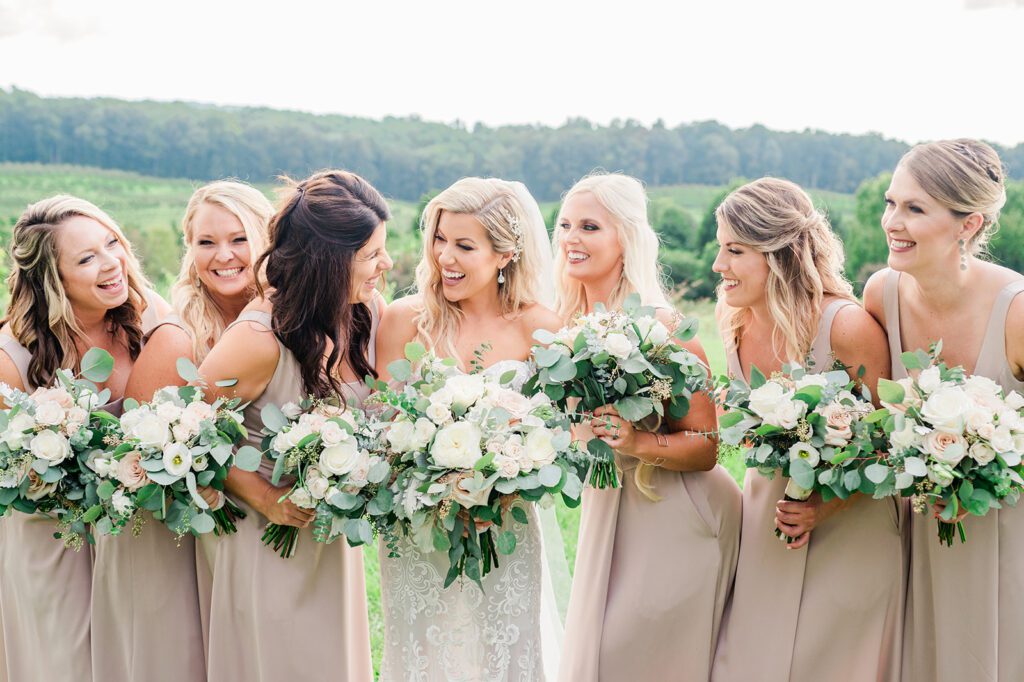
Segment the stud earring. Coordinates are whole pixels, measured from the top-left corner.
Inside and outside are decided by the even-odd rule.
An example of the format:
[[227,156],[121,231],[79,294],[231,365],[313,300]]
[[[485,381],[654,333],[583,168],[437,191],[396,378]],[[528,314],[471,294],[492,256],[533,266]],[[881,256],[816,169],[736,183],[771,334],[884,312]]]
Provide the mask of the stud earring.
[[501,285],[505,283],[505,278],[503,273],[503,269],[499,269],[497,280],[497,284]]
[[961,271],[967,271],[967,256],[966,249],[965,240],[961,239],[959,241],[960,267]]

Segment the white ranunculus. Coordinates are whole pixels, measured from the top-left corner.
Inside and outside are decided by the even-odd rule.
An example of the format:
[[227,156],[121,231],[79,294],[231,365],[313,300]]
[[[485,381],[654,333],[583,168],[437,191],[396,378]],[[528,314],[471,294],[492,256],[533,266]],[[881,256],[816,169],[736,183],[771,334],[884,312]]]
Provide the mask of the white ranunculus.
[[320,477],[313,480],[307,481],[307,487],[312,498],[316,500],[320,500],[325,499],[328,488],[330,488],[328,478]]
[[359,461],[359,452],[358,443],[353,437],[336,445],[325,447],[320,455],[319,462],[321,470],[333,476],[339,476],[349,474]]
[[29,441],[29,450],[35,457],[45,460],[51,465],[61,464],[71,453],[71,447],[67,438],[55,431],[46,429],[37,433]]
[[193,430],[190,426],[182,422],[180,422],[171,428],[173,440],[180,443],[186,443],[193,438],[197,434],[197,430]]
[[304,488],[299,487],[292,491],[289,496],[289,500],[298,507],[309,509],[314,508],[316,505],[308,491]]
[[212,419],[215,415],[212,406],[202,401],[197,401],[188,404],[183,411],[183,416],[186,415],[198,421],[203,421],[208,419]]
[[967,441],[959,434],[953,434],[946,432],[935,430],[926,435],[923,442],[923,449],[935,459],[946,464],[955,465],[967,454]]
[[336,422],[332,421],[328,421],[323,427],[320,432],[321,439],[326,446],[331,446],[336,445],[346,440],[350,439],[350,434]]
[[473,374],[475,375],[457,375],[450,378],[445,385],[445,389],[452,395],[452,404],[468,408],[484,395],[486,388],[485,381],[481,375]]
[[805,460],[811,467],[815,467],[820,461],[820,454],[818,450],[810,444],[802,442],[797,442],[789,448],[788,454],[791,462],[800,459]]
[[997,453],[991,447],[981,441],[975,443],[970,447],[969,452],[970,457],[975,460],[978,464],[983,465],[988,463],[994,460]]
[[930,395],[938,389],[942,385],[940,374],[938,367],[932,366],[921,371],[917,379],[917,384],[926,396]]
[[3,437],[4,441],[11,450],[18,450],[23,448],[32,435],[31,431],[36,425],[34,418],[25,411],[20,411],[11,419],[5,432]]
[[35,419],[40,424],[51,426],[55,426],[60,424],[64,421],[65,415],[65,410],[61,405],[54,401],[45,401],[37,406],[35,413]]
[[169,424],[178,420],[182,415],[183,410],[177,405],[171,402],[162,402],[156,406],[156,414],[162,419]]
[[442,403],[431,403],[426,410],[426,414],[436,425],[442,425],[451,421],[452,421],[452,415],[449,407]]
[[964,420],[967,412],[971,406],[971,400],[961,388],[953,386],[942,386],[929,396],[921,407],[921,416],[936,429],[956,434],[962,433]]
[[111,503],[116,512],[123,516],[127,516],[134,511],[134,504],[129,496],[125,494],[123,490],[118,489],[113,494],[111,498]]
[[391,447],[395,452],[404,453],[414,450],[415,427],[413,423],[405,420],[401,420],[392,423],[388,429],[387,434],[387,439]]
[[126,436],[137,438],[142,448],[161,449],[172,439],[167,422],[156,414],[148,411],[133,426],[129,434],[126,430]]
[[162,462],[167,473],[178,478],[183,477],[190,469],[192,465],[192,457],[188,447],[180,443],[171,443],[164,448]]
[[429,444],[431,439],[437,431],[437,426],[430,419],[419,417],[414,426],[414,433],[413,440],[417,449],[425,448]]
[[613,332],[608,334],[604,341],[604,348],[609,355],[621,359],[625,359],[629,357],[635,348],[634,344],[623,334],[618,332]]
[[535,469],[540,469],[541,467],[554,462],[557,452],[553,445],[554,432],[546,428],[538,428],[529,432],[526,437],[524,443],[524,447],[531,460],[533,461]]
[[91,461],[91,466],[94,472],[101,478],[108,478],[114,475],[116,468],[116,462],[105,457],[96,457]]
[[480,445],[481,433],[478,427],[468,422],[458,422],[441,428],[436,435],[431,453],[434,461],[438,465],[443,467],[461,469],[471,469],[482,456]]

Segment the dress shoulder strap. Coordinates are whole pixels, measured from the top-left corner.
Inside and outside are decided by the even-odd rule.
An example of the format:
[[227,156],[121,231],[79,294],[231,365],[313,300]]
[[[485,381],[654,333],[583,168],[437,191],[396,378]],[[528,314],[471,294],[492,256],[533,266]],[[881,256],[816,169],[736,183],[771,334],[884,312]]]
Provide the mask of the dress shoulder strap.
[[17,368],[23,384],[27,391],[31,392],[35,388],[30,386],[27,373],[32,357],[31,353],[13,337],[6,333],[0,333],[0,350],[6,352]]
[[240,323],[245,321],[254,322],[263,326],[272,331],[272,319],[271,314],[264,311],[251,310],[242,312],[225,330],[229,329]]
[[831,367],[832,357],[831,334],[833,324],[836,316],[840,310],[848,306],[858,304],[848,299],[837,299],[830,302],[822,312],[818,327],[817,334],[814,340],[809,354],[814,364],[813,371],[818,372],[826,371]]

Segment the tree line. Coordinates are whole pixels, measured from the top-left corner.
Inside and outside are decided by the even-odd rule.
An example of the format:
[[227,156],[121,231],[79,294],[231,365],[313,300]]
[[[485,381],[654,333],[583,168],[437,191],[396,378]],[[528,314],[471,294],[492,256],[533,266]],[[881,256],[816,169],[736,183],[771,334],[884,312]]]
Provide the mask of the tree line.
[[[721,185],[736,177],[784,176],[807,187],[850,193],[866,180],[892,168],[908,145],[877,135],[832,134],[819,131],[778,132],[759,125],[734,130],[711,120],[669,128],[659,121],[649,128],[629,119],[601,126],[584,119],[573,119],[560,126],[518,125],[495,127],[427,122],[415,116],[377,120],[339,115],[319,115],[262,108],[237,108],[184,103],[135,102],[103,98],[46,98],[16,88],[0,91],[0,161],[71,164],[132,171],[147,175],[205,180],[232,176],[261,184],[282,173],[301,176],[319,168],[334,166],[355,169],[391,197],[411,201],[469,174],[523,180],[541,202],[555,199],[578,178],[597,167],[633,174],[652,186],[692,183]],[[1012,173],[1024,173],[1024,146],[1000,150]]]

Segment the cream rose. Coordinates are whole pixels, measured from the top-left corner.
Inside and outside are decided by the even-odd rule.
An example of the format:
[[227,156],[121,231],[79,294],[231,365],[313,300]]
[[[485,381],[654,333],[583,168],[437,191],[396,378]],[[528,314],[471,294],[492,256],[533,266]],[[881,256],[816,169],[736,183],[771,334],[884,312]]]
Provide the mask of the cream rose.
[[45,402],[54,402],[66,410],[75,405],[74,399],[65,388],[58,386],[59,387],[42,388],[37,388],[30,396],[33,401],[37,404]]
[[929,395],[936,391],[942,384],[938,367],[933,366],[925,369],[920,372],[917,378],[917,384],[925,395]]
[[469,508],[477,506],[482,506],[487,504],[493,486],[485,486],[479,490],[471,492],[466,488],[473,484],[473,477],[460,477],[453,482],[451,496],[453,500],[465,508]]
[[994,460],[997,453],[989,446],[982,442],[977,442],[970,446],[969,453],[970,457],[976,461],[979,465],[984,465]]
[[292,491],[289,497],[289,500],[298,507],[307,509],[316,507],[316,504],[313,500],[309,492],[305,489],[300,487]]
[[145,413],[133,426],[130,432],[125,434],[137,439],[142,447],[156,449],[162,449],[170,440],[170,432],[167,422],[154,413]]
[[350,438],[349,440],[324,448],[320,455],[319,462],[321,469],[331,475],[338,476],[349,474],[358,463],[360,454],[358,444],[354,438]]
[[452,415],[449,408],[442,403],[431,403],[426,410],[426,416],[438,425],[442,425],[452,420]]
[[321,439],[326,446],[334,446],[350,438],[350,434],[336,422],[332,421],[328,421],[323,427],[320,432]]
[[391,447],[395,452],[404,453],[414,450],[414,446],[415,428],[413,423],[405,420],[401,420],[391,424],[387,432],[387,439]]
[[1024,407],[1024,397],[1019,393],[1015,391],[1010,391],[1005,397],[1005,403],[1012,409],[1019,411]]
[[53,401],[47,401],[38,404],[35,413],[35,419],[40,424],[54,426],[61,424],[64,420],[65,416],[65,409],[60,405]]
[[59,464],[71,455],[71,447],[66,437],[52,430],[43,430],[34,435],[29,442],[29,450],[35,457],[45,460],[51,465]]
[[515,458],[503,455],[497,455],[493,461],[494,466],[502,478],[514,478],[518,476],[520,472],[519,464]]
[[483,378],[479,375],[457,375],[450,378],[445,385],[445,389],[450,393],[453,405],[459,405],[465,408],[469,407],[483,396],[486,388]]
[[126,454],[116,463],[116,468],[113,472],[115,477],[125,488],[131,492],[136,491],[145,485],[149,481],[146,470],[140,465],[141,457],[140,452],[134,451]]
[[924,437],[923,450],[939,461],[951,465],[956,465],[966,454],[967,444],[962,435],[933,430]]
[[157,405],[155,412],[160,418],[169,424],[178,420],[182,415],[183,410],[177,405],[171,402],[164,402]]
[[551,430],[544,428],[538,428],[529,432],[526,437],[524,443],[524,447],[527,453],[534,464],[534,468],[538,469],[554,461],[557,453],[553,445],[554,434]]
[[961,388],[952,386],[942,386],[930,395],[921,407],[921,415],[936,429],[956,434],[962,433],[965,415],[971,406],[971,400]]
[[414,428],[413,440],[416,448],[420,449],[424,448],[429,444],[431,439],[437,431],[437,426],[429,419],[421,417],[417,419]]
[[328,478],[320,477],[307,482],[307,487],[312,498],[316,500],[325,499],[328,488],[330,488]]
[[20,411],[11,419],[5,432],[3,437],[4,441],[11,450],[21,450],[32,436],[31,430],[37,425],[32,416],[26,412]]
[[436,464],[443,467],[465,469],[471,469],[482,456],[480,445],[481,433],[477,426],[468,422],[458,422],[441,428],[436,435],[431,453]]
[[624,334],[617,332],[613,332],[608,334],[604,341],[604,349],[610,356],[622,359],[628,358],[633,351],[635,346]]

